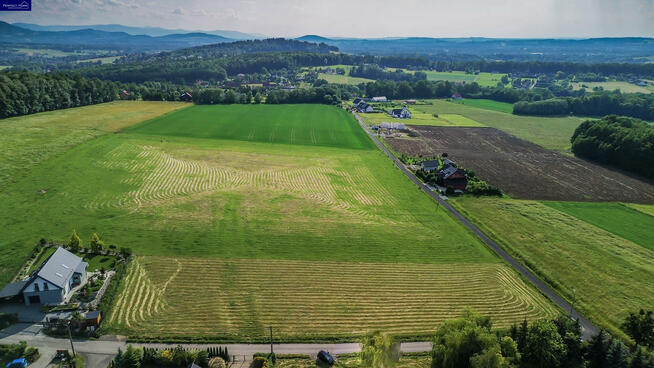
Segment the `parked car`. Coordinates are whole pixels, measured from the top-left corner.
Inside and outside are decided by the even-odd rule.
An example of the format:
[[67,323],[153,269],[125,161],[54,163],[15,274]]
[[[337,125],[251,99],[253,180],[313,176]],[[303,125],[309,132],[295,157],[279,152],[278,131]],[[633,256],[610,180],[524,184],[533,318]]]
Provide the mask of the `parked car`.
[[329,352],[322,350],[318,353],[318,359],[330,365],[330,366],[334,364],[335,361],[333,357]]
[[9,362],[6,366],[6,368],[24,368],[28,367],[29,363],[25,358],[19,358]]

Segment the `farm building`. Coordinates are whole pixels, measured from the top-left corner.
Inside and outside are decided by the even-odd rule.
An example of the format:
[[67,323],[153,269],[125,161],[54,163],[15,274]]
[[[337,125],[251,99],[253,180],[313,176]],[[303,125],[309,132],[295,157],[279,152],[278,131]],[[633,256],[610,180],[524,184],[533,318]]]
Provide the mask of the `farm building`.
[[384,96],[375,96],[377,97],[372,97],[371,101],[374,102],[386,102],[389,100]]
[[394,109],[389,111],[389,116],[390,114],[393,118],[406,119],[411,119],[411,115],[410,111],[405,107],[407,106],[404,106],[400,109]]
[[405,100],[405,103],[408,104],[413,105],[417,104],[417,100],[413,99],[408,99],[410,100]]
[[44,263],[25,280],[8,284],[0,293],[0,298],[5,299],[22,297],[26,305],[35,304],[59,304],[65,301],[70,295],[73,288],[86,280],[86,269],[88,264],[79,257],[68,251],[63,248],[59,247]]
[[427,161],[423,161],[421,164],[421,168],[423,171],[430,172],[437,170],[440,166],[441,165],[439,160],[431,160]]
[[102,317],[101,311],[89,311],[84,315],[86,326],[91,326],[98,327],[100,324]]
[[447,164],[438,172],[437,183],[447,188],[451,188],[462,191],[466,189],[467,185],[467,179],[465,171],[457,168],[451,164]]

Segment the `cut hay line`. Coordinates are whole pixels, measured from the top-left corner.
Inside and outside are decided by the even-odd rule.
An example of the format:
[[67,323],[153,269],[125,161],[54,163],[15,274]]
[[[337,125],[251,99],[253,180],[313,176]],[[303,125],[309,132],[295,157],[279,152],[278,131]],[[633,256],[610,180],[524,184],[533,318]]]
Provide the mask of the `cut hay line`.
[[[226,167],[216,167],[204,162],[177,158],[152,146],[134,146],[125,144],[107,153],[106,160],[100,164],[109,169],[121,169],[132,173],[122,182],[139,188],[106,200],[96,200],[85,206],[90,209],[117,208],[126,207],[136,211],[143,206],[154,205],[176,198],[192,194],[253,188],[257,190],[273,189],[278,191],[291,192],[301,197],[321,203],[333,209],[347,212],[376,221],[389,221],[374,214],[374,206],[393,205],[395,200],[366,167],[353,168],[352,173],[329,167],[286,168],[282,169],[268,168],[252,171]],[[375,196],[366,193],[375,193]]]
[[[280,337],[317,334],[324,336],[347,336],[381,328],[391,333],[431,333],[444,320],[455,317],[467,306],[492,317],[495,327],[504,328],[525,319],[551,318],[557,312],[542,296],[527,285],[507,266],[500,264],[443,264],[439,265],[346,263],[268,260],[211,260],[191,258],[174,261],[161,257],[140,257],[132,267],[147,271],[141,278],[152,285],[164,285],[154,290],[166,290],[157,295],[158,300],[165,300],[167,307],[151,314],[130,314],[130,320],[115,324],[123,332],[133,336],[160,336],[217,335],[251,339],[265,332],[260,326],[275,326]],[[128,310],[141,310],[144,298],[140,291],[131,294],[139,296],[115,307]],[[145,287],[128,279],[129,287],[140,290]],[[141,273],[131,270],[130,277],[137,277]]]

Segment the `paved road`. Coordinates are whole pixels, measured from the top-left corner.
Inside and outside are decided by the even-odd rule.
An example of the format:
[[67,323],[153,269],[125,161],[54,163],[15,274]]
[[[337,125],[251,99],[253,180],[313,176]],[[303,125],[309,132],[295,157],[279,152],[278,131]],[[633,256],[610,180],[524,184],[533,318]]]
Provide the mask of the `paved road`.
[[[38,332],[32,324],[18,324],[4,330],[0,331],[0,344],[10,344],[27,341],[29,345],[34,346],[43,351],[51,352],[52,357],[56,349],[71,349],[69,340],[50,337]],[[75,351],[87,357],[87,368],[105,368],[114,356],[119,348],[124,350],[127,345],[126,341],[110,340],[96,340],[74,339]],[[314,356],[321,350],[327,350],[334,354],[359,353],[361,346],[357,343],[346,343],[334,344],[330,343],[320,344],[299,343],[297,344],[274,344],[274,352],[281,354],[306,354]],[[270,344],[180,344],[185,347],[201,349],[220,346],[227,347],[231,355],[235,356],[241,360],[251,360],[253,354],[260,352],[270,352]],[[406,352],[423,352],[431,350],[431,342],[412,342],[401,344],[401,351]],[[178,344],[134,344],[132,345],[154,348],[164,348],[174,346]],[[38,361],[44,367],[48,359]]]
[[587,340],[598,333],[599,329],[575,309],[565,300],[546,284],[509,254],[495,242],[491,239],[448,203],[440,197],[440,195],[432,191],[398,160],[379,140],[376,135],[372,133],[368,127],[356,113],[354,114],[362,128],[371,138],[375,143],[395,164],[399,169],[423,191],[435,200],[468,228],[476,235],[490,248],[506,262],[510,265],[564,311],[568,312],[572,318],[578,319],[583,329],[583,338]]

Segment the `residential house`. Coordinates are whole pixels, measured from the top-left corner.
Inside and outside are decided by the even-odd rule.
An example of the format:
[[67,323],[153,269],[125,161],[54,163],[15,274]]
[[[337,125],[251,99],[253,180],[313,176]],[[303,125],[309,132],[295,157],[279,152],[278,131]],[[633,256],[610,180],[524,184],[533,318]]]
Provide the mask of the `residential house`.
[[462,98],[461,94],[459,93],[454,93],[451,97],[452,99],[457,100],[461,100]]
[[86,271],[88,264],[79,257],[68,251],[63,248],[59,247],[44,263],[25,280],[9,284],[0,291],[0,299],[13,298],[21,296],[26,305],[35,304],[59,304],[67,300],[70,295],[73,288],[78,285],[86,281],[87,276]]
[[371,106],[367,103],[363,101],[361,101],[356,107],[357,111],[361,113],[373,113],[374,111],[373,107]]
[[421,168],[423,171],[430,172],[438,170],[441,164],[439,160],[430,160],[428,161],[423,161],[421,164]]
[[180,101],[189,102],[191,102],[193,98],[192,93],[190,92],[185,92],[181,94],[179,98],[180,98]]
[[360,102],[365,101],[361,98],[355,98],[353,101],[353,106],[357,106]]
[[390,114],[393,118],[406,119],[411,119],[411,115],[410,111],[405,107],[407,106],[404,106],[400,109],[394,109],[389,111],[389,116]]
[[451,188],[455,190],[459,190],[464,191],[468,185],[466,174],[464,170],[458,168],[451,164],[447,164],[442,167],[438,173],[437,178],[437,184],[441,185],[447,188]]

